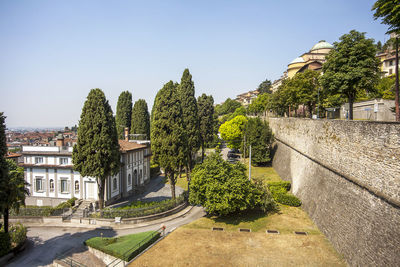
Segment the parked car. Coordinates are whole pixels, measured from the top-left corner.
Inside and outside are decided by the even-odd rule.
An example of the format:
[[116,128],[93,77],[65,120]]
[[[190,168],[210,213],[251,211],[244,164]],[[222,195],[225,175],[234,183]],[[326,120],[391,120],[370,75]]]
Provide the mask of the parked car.
[[240,158],[240,155],[232,153],[228,153],[227,156],[229,158]]

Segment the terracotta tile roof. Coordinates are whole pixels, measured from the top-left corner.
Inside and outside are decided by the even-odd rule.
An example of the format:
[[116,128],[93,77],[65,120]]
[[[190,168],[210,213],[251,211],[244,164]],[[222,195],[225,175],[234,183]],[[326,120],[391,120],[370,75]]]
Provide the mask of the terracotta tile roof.
[[119,140],[119,143],[121,152],[124,152],[139,149],[144,148],[148,147],[147,146],[143,144],[139,144],[135,142],[131,142],[124,140]]
[[6,158],[13,158],[22,156],[22,154],[10,152],[7,152]]

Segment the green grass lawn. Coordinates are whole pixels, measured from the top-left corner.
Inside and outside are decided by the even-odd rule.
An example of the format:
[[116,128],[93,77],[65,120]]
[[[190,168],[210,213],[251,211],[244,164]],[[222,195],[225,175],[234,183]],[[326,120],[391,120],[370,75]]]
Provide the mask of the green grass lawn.
[[[282,181],[282,180],[278,174],[276,172],[273,167],[259,167],[251,166],[251,177],[254,178],[263,178],[265,182],[270,182],[268,181],[275,182]],[[247,176],[248,174],[248,167],[249,163],[248,158],[243,160],[247,170]]]
[[[177,179],[176,186],[178,186],[184,189],[184,190],[188,190],[188,182],[186,178],[186,174],[184,173],[182,173],[180,178]],[[166,184],[169,184],[169,180],[165,177],[164,176],[164,180]]]
[[138,250],[134,251],[129,251],[133,248],[147,238],[152,234],[156,234],[157,232],[156,238],[160,234],[156,231],[147,231],[149,232],[144,232],[136,234],[132,234],[118,237],[107,238],[97,237],[92,238],[85,241],[86,245],[94,248],[116,257],[121,258],[119,259],[129,260],[139,253],[145,248],[153,242],[143,242],[143,246],[138,247]]

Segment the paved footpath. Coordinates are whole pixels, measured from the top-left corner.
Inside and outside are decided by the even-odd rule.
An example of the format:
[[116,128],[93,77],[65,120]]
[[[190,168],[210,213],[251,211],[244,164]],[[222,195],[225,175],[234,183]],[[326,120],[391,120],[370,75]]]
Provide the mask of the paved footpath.
[[32,267],[52,265],[53,260],[58,254],[62,254],[73,249],[76,251],[81,251],[83,252],[87,250],[83,243],[87,239],[98,236],[102,233],[104,237],[110,237],[137,233],[159,229],[162,223],[166,226],[166,231],[169,231],[180,226],[184,225],[204,216],[205,214],[202,207],[191,206],[178,213],[161,219],[142,224],[116,227],[111,229],[70,227],[64,224],[59,226],[51,225],[42,226],[34,225],[29,225],[28,232],[29,243],[25,250],[10,262],[6,266],[28,266]]

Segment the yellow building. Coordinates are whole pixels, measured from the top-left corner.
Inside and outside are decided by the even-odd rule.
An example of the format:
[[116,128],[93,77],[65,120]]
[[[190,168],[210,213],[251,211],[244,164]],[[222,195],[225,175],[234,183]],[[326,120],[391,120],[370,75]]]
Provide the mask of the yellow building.
[[296,73],[301,72],[307,69],[318,70],[322,69],[322,64],[326,61],[325,58],[328,54],[333,48],[334,46],[323,40],[313,46],[310,51],[305,53],[288,64],[287,74],[288,78],[292,78]]

